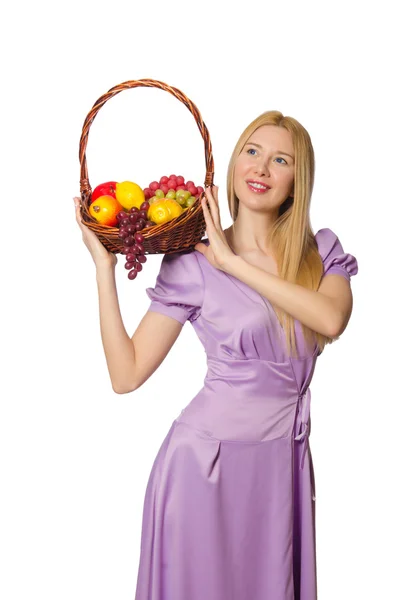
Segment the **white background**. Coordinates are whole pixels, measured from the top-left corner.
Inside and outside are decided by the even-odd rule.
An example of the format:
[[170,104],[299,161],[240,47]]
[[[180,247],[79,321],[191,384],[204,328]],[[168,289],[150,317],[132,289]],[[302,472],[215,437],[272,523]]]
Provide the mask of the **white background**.
[[[225,190],[227,164],[236,141],[246,125],[264,111],[276,109],[299,120],[310,133],[316,154],[316,178],[311,209],[312,230],[329,227],[338,234],[345,251],[357,257],[360,272],[352,281],[355,309],[345,334],[319,358],[312,384],[312,421],[311,446],[315,468],[319,600],[346,600],[396,597],[396,495],[393,487],[396,471],[395,298],[392,292],[395,283],[396,155],[395,35],[390,2],[257,2],[224,4],[220,2],[92,2],[56,4],[40,1],[15,4],[2,18],[1,124],[3,181],[1,200],[2,234],[2,360],[0,438],[0,597],[4,600],[132,600],[135,593],[144,494],[152,463],[173,420],[200,388],[205,374],[205,354],[189,322],[156,374],[134,394],[118,395],[112,391],[100,337],[95,268],[76,223],[73,196],[79,193],[79,140],[84,119],[95,101],[111,87],[129,79],[154,78],[181,89],[199,108],[212,138],[223,227],[230,225]],[[104,106],[91,127],[87,155],[90,183],[129,179],[143,185],[173,171],[201,184],[205,173],[203,142],[192,115],[180,102],[162,90],[141,88],[121,93]],[[131,336],[150,304],[144,289],[154,284],[162,256],[151,256],[136,281],[129,281],[121,259],[116,267],[119,299],[125,327]]]

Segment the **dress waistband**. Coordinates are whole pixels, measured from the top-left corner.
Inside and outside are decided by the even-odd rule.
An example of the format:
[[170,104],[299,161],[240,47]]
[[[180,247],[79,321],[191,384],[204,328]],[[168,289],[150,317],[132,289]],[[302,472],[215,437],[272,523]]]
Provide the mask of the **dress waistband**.
[[309,386],[305,391],[299,395],[299,403],[300,427],[299,434],[293,439],[304,443],[304,447],[301,461],[300,468],[303,469],[304,461],[308,447],[308,442],[309,430],[308,432],[310,414],[311,392]]

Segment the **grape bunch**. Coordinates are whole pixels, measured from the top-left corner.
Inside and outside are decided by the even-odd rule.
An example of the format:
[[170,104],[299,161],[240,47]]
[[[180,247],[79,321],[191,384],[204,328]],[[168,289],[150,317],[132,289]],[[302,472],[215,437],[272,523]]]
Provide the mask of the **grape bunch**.
[[128,278],[131,280],[135,279],[137,275],[142,269],[142,265],[147,261],[143,244],[144,238],[140,231],[146,227],[156,225],[147,219],[147,212],[150,206],[149,202],[144,200],[139,209],[133,205],[129,212],[121,211],[117,214],[117,219],[119,226],[119,232],[118,237],[123,240],[124,244],[122,254],[126,255],[126,260],[125,267],[128,271]]

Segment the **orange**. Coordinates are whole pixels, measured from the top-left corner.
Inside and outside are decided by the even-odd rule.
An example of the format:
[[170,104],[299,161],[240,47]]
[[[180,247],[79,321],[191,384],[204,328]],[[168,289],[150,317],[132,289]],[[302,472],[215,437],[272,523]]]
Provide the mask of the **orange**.
[[102,195],[89,205],[89,212],[92,217],[97,220],[100,224],[111,227],[115,227],[117,223],[117,219],[116,217],[117,213],[123,210],[123,206],[119,203],[117,199],[111,196],[107,195]]

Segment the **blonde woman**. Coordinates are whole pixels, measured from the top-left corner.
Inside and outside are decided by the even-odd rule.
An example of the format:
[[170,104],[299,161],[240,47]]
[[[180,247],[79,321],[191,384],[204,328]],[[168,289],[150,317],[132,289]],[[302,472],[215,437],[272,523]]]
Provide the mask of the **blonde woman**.
[[197,244],[193,251],[164,256],[155,286],[146,290],[151,302],[131,341],[124,329],[117,300],[114,276],[115,258],[81,222],[77,201],[76,214],[86,243],[96,263],[101,312],[101,332],[113,388],[121,394],[136,390],[150,377],[168,353],[186,321],[190,321],[206,350],[208,370],[202,387],[174,421],[159,450],[148,481],[144,504],[140,562],[135,600],[317,600],[315,529],[315,482],[309,442],[310,426],[310,385],[316,361],[326,345],[336,340],[347,326],[352,310],[351,276],[359,272],[355,256],[345,253],[336,233],[327,228],[312,233],[309,211],[314,179],[314,154],[309,134],[299,122],[274,110],[262,114],[245,129],[236,145],[228,168],[227,195],[233,225],[224,231],[220,223],[218,187],[207,188],[203,207],[208,237]]

